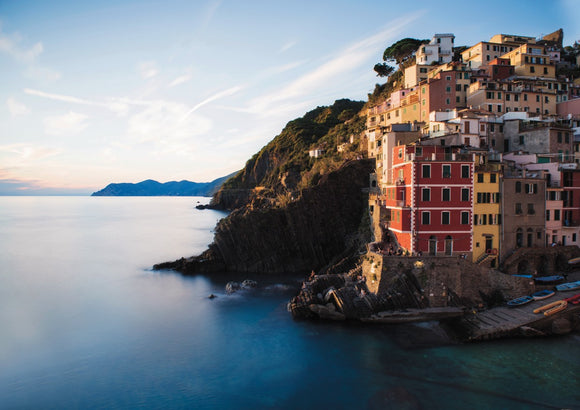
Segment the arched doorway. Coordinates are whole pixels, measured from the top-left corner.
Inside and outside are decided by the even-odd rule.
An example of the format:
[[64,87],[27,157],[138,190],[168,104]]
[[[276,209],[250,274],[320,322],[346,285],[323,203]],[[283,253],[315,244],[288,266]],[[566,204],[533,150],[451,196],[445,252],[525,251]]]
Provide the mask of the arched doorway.
[[452,255],[452,251],[453,241],[451,237],[451,236],[447,235],[445,239],[445,255],[449,255],[448,256]]
[[429,254],[432,255],[436,255],[437,251],[437,241],[436,237],[432,235],[429,239]]

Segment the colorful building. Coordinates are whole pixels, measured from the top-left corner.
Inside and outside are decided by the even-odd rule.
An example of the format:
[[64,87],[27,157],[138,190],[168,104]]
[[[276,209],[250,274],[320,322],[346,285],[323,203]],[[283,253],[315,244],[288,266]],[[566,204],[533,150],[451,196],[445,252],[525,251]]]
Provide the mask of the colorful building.
[[386,204],[391,216],[389,226],[400,246],[412,253],[428,253],[432,255],[463,255],[470,256],[472,249],[472,218],[473,154],[462,152],[459,148],[416,145],[407,145],[393,148],[393,175],[396,176],[395,183],[388,190]]

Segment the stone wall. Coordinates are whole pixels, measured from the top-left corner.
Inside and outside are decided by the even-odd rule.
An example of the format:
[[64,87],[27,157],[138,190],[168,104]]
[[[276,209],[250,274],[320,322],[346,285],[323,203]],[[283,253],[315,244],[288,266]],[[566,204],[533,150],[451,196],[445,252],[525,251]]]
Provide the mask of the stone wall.
[[438,307],[462,305],[472,306],[501,301],[502,298],[508,299],[532,293],[534,289],[533,280],[504,274],[498,271],[476,265],[462,258],[434,256],[410,257],[400,256],[385,256],[373,253],[369,253],[363,257],[363,273],[370,291],[379,295],[386,293],[402,275],[411,275],[415,277],[423,293],[416,296],[423,300],[427,300],[430,307]]

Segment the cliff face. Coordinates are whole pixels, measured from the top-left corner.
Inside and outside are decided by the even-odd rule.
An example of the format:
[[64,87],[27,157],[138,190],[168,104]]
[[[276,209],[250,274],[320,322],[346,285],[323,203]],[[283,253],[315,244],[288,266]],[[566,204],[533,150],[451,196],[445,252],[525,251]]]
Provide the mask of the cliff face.
[[[233,210],[249,204],[258,197],[275,198],[280,195],[291,195],[317,183],[319,177],[338,167],[344,160],[356,158],[360,155],[358,143],[361,134],[364,130],[365,119],[357,114],[364,104],[360,102],[345,99],[336,101],[333,105],[326,107],[318,107],[302,116],[289,122],[279,134],[250,159],[242,170],[226,181],[211,201],[210,208]],[[309,157],[309,150],[314,148],[322,150],[322,157],[317,159]],[[341,153],[337,151],[341,144]]]
[[369,174],[374,168],[374,160],[359,160],[347,162],[337,170],[323,176],[315,186],[301,191],[299,197],[280,207],[263,206],[258,200],[243,208],[236,210],[219,222],[216,228],[214,241],[201,256],[154,266],[157,269],[173,269],[186,273],[221,271],[267,273],[301,272],[319,269],[353,252],[370,239],[358,231],[366,214],[368,197],[362,190],[368,186]]

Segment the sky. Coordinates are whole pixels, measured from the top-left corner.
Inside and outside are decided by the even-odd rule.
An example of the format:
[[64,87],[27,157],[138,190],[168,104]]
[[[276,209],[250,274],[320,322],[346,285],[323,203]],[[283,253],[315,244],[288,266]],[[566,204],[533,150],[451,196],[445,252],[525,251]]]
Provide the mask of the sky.
[[436,33],[454,33],[456,45],[472,45],[501,33],[538,37],[563,28],[565,46],[580,40],[580,0],[547,0],[485,1],[481,7],[464,1],[454,2],[369,0],[297,1],[169,0],[59,1],[0,0],[0,195],[87,195],[114,182],[139,182],[143,180],[208,182],[242,169],[248,159],[281,132],[287,122],[319,106],[329,105],[341,98],[365,101],[377,83],[385,82],[372,69],[380,61],[385,47],[404,37],[430,38]]

